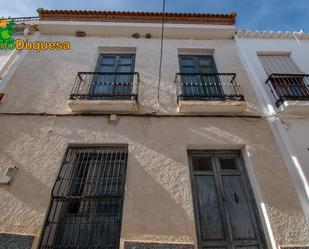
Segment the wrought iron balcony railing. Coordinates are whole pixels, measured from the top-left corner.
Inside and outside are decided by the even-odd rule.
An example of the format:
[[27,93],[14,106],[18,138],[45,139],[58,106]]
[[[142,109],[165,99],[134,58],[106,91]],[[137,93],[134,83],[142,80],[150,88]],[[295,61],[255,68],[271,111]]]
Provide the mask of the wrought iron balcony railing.
[[241,91],[239,83],[237,82],[236,73],[177,73],[175,80],[177,84],[177,101],[182,100],[210,101],[223,101],[228,100],[243,101],[244,97]]
[[275,100],[276,106],[278,107],[284,102],[288,100],[294,100],[309,101],[309,74],[280,74],[274,73],[270,75],[266,81],[266,83],[269,87],[272,94]]
[[75,100],[79,99],[88,100],[137,100],[139,84],[139,74],[136,72],[79,72],[77,76],[71,92],[70,99]]

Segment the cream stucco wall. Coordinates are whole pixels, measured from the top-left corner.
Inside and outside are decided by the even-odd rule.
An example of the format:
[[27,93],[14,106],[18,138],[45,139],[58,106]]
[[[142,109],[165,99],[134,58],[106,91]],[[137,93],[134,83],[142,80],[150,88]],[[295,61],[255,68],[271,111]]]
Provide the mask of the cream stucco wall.
[[195,117],[191,118],[175,117],[156,118],[142,117],[121,117],[118,124],[108,124],[107,117],[81,117],[1,116],[0,127],[2,131],[0,135],[1,165],[14,166],[19,168],[13,183],[9,186],[1,186],[0,219],[0,231],[11,233],[39,234],[50,199],[50,192],[66,148],[69,143],[129,143],[129,155],[122,230],[122,240],[140,240],[164,242],[196,242],[187,154],[187,148],[220,149],[244,149],[245,144],[253,166],[254,177],[259,185],[253,185],[254,192],[261,190],[262,199],[256,199],[260,210],[262,205],[266,206],[274,235],[278,244],[305,244],[309,242],[303,214],[295,192],[270,130],[263,119],[231,118],[211,118]]
[[[177,117],[175,75],[179,70],[177,52],[178,48],[214,49],[214,56],[219,72],[236,73],[248,104],[245,115],[258,115],[260,109],[244,68],[241,64],[233,39],[211,40],[192,40],[168,39],[164,41],[164,51],[160,92],[160,115],[171,115],[171,117],[158,116],[154,117],[141,116],[141,114],[157,114],[157,96],[160,44],[158,39],[144,39],[122,38],[55,36],[41,35],[37,40],[69,40],[72,44],[72,50],[61,52],[28,52],[25,56],[6,86],[8,97],[0,107],[0,164],[6,166],[15,166],[19,168],[13,183],[8,186],[0,186],[0,232],[31,234],[39,236],[50,199],[50,194],[66,148],[69,143],[129,143],[129,156],[121,240],[142,240],[164,242],[182,242],[197,243],[194,222],[187,154],[187,149],[193,148],[208,149],[240,149],[248,156],[250,177],[269,244],[273,233],[276,243],[282,245],[309,244],[308,235],[308,226],[305,222],[304,215],[285,165],[267,123],[263,118],[235,117]],[[73,116],[66,104],[73,84],[78,71],[93,71],[100,47],[136,47],[136,71],[140,73],[141,81],[139,96],[139,112],[134,116],[121,115],[118,124],[108,124],[108,116]],[[263,207],[266,207],[267,215],[263,215]],[[271,229],[266,227],[269,220]]]
[[[158,77],[160,56],[160,39],[145,39],[88,37],[80,38],[69,36],[55,36],[41,35],[36,39],[40,41],[47,40],[67,40],[71,42],[72,49],[68,51],[56,52],[52,51],[39,53],[31,51],[26,55],[26,59],[21,64],[6,89],[10,96],[5,103],[0,108],[0,112],[39,113],[54,113],[62,114],[71,113],[69,107],[65,104],[69,97],[75,79],[79,71],[88,71],[93,72],[100,48],[112,47],[112,51],[116,47],[127,47],[136,48],[136,54],[135,71],[140,73],[141,81],[139,91],[139,113],[151,113],[156,112],[158,108],[157,93]],[[248,109],[242,114],[251,115],[255,115],[258,108],[257,102],[245,71],[242,66],[232,39],[212,40],[189,40],[165,39],[164,44],[162,70],[162,78],[160,90],[160,114],[178,114],[177,109],[175,75],[179,71],[178,54],[177,49],[182,48],[207,49],[214,50],[214,58],[219,72],[226,73],[237,73],[238,79],[247,102]]]

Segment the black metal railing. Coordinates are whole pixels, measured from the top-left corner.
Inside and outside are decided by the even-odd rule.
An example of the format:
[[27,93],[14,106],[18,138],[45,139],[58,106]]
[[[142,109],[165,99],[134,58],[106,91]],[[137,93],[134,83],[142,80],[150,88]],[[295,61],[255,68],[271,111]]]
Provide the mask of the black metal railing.
[[177,100],[190,100],[213,101],[221,101],[230,100],[243,101],[244,97],[242,93],[235,73],[177,73],[175,79],[177,86]]
[[138,72],[79,72],[77,76],[71,92],[70,99],[77,100],[75,99],[96,100],[137,100],[139,84],[140,80]]
[[280,74],[274,73],[270,75],[266,81],[266,83],[269,87],[272,94],[275,100],[276,106],[278,107],[284,102],[288,100],[296,100],[309,101],[309,74]]

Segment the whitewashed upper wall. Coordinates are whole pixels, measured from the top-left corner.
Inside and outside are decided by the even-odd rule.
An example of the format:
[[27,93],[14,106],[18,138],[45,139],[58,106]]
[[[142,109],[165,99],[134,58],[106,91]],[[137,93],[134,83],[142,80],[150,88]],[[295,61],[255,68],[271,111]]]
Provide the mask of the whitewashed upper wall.
[[[8,84],[5,90],[9,93],[7,100],[0,107],[1,112],[44,113],[71,113],[66,103],[69,96],[78,71],[94,71],[95,65],[98,55],[99,48],[116,47],[131,47],[136,48],[136,54],[135,71],[140,73],[139,108],[139,113],[152,113],[157,111],[157,94],[160,53],[160,39],[110,38],[91,36],[80,38],[73,36],[47,35],[40,35],[36,40],[43,41],[60,41],[67,40],[71,42],[71,51],[48,51],[38,53],[33,51],[29,51]],[[175,73],[179,72],[178,48],[207,49],[214,50],[214,57],[219,73],[236,73],[248,105],[245,114],[256,114],[259,108],[246,72],[239,58],[234,41],[229,39],[205,40],[165,39],[164,41],[162,71],[162,79],[160,89],[160,114],[177,114]]]
[[239,44],[245,55],[248,62],[253,66],[255,74],[261,82],[261,83],[265,83],[267,76],[259,59],[256,52],[261,52],[278,53],[282,52],[284,53],[288,52],[293,60],[301,70],[306,73],[309,73],[309,40],[291,39],[258,39],[238,38]]

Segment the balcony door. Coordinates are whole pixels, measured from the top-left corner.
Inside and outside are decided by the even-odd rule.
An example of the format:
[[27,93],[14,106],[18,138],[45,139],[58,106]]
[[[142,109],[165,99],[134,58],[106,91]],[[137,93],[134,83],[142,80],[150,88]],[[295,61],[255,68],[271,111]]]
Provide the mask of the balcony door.
[[211,152],[189,151],[190,166],[193,194],[195,213],[196,225],[199,247],[201,249],[265,249],[264,237],[262,231],[253,194],[243,165],[238,152],[224,152],[219,151]]
[[202,100],[224,100],[224,96],[223,91],[213,58],[212,56],[181,55],[183,56],[179,56],[180,71],[181,75],[182,93],[182,98],[190,100],[195,100],[193,99]]
[[93,77],[92,82],[90,89],[90,96],[94,98],[105,99],[129,99],[132,92],[133,84],[133,77],[135,57],[133,54],[101,54],[98,59],[96,68],[96,72]]
[[271,81],[272,85],[274,88],[279,98],[281,98],[284,100],[290,98],[296,98],[300,97],[309,96],[309,89],[308,83],[306,78],[302,76],[303,74],[295,63],[289,55],[259,55],[260,60],[265,71],[268,76],[274,74],[278,74],[272,76]]

